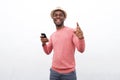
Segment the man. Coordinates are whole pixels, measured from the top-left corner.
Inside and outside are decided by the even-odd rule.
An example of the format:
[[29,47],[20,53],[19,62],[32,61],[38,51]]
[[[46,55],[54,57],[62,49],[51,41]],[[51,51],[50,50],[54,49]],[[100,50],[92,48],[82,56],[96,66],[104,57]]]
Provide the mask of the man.
[[47,54],[50,54],[53,49],[53,56],[52,65],[50,71],[50,80],[77,80],[76,76],[75,67],[75,60],[74,56],[75,52],[75,48],[77,48],[78,51],[82,53],[84,52],[85,47],[85,43],[83,33],[79,25],[78,26],[78,22],[77,25],[76,30],[73,29],[66,26],[64,26],[64,20],[66,19],[67,15],[65,11],[62,9],[58,8],[52,11],[51,12],[51,18],[52,18],[54,23],[56,27],[56,31],[51,35],[49,41],[47,37],[43,37],[43,36],[40,37],[41,39],[42,44],[44,52]]

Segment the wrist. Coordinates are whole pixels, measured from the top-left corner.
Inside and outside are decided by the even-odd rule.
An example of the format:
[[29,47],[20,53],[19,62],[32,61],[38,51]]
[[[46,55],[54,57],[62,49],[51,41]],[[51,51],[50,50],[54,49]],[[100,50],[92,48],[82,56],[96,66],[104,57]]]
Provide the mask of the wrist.
[[80,40],[85,38],[83,37],[85,36],[83,36],[79,37]]
[[42,43],[42,46],[45,46],[46,44],[47,43]]

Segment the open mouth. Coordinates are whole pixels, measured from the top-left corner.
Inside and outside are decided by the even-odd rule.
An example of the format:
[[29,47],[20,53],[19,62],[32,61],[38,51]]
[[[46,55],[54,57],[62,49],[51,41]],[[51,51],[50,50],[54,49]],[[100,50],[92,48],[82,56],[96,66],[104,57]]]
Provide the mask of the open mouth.
[[55,22],[56,24],[60,24],[61,22],[61,20],[60,19],[56,19]]
[[58,22],[58,23],[62,21],[59,19],[57,19],[56,22]]

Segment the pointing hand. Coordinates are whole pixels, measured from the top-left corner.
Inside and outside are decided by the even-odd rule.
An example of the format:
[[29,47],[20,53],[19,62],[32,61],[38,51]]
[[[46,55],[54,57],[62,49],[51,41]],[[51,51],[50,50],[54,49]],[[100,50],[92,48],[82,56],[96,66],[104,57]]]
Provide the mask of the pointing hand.
[[84,38],[83,33],[77,21],[76,25],[77,25],[75,33],[76,35],[79,39],[83,39]]

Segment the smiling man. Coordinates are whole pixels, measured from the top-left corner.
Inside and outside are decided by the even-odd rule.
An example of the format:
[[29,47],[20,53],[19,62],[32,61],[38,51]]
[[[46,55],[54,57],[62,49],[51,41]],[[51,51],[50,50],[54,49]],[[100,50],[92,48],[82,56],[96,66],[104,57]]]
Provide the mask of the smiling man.
[[75,24],[77,24],[76,26],[76,30],[75,30],[64,25],[64,22],[67,17],[67,16],[66,12],[62,9],[60,8],[58,8],[51,11],[51,18],[52,18],[54,23],[56,27],[56,31],[51,35],[49,41],[47,37],[40,36],[44,52],[47,54],[50,54],[53,49],[53,56],[52,65],[50,69],[50,80],[77,80],[75,68],[75,59],[74,55],[75,53],[75,49],[76,47],[78,51],[82,53],[84,52],[85,48],[85,43],[83,33],[78,23]]

